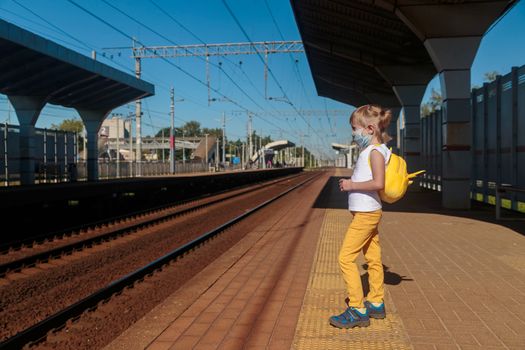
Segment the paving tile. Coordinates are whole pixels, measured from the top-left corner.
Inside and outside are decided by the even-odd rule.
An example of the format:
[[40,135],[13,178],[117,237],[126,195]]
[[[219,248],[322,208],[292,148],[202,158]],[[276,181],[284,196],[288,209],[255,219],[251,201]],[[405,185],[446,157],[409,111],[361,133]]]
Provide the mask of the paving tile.
[[181,337],[174,343],[170,349],[170,350],[185,349],[190,349],[194,347],[198,342],[200,340],[200,336],[192,336],[186,335]]
[[154,343],[147,347],[147,350],[169,350],[173,343],[172,341],[155,341]]
[[240,338],[230,337],[228,337],[219,344],[218,349],[223,350],[231,350],[240,349],[243,347],[244,343],[244,339]]
[[[386,208],[379,230],[385,271],[385,299],[388,315],[385,320],[372,320],[370,327],[347,330],[336,329],[328,324],[328,317],[344,309],[345,289],[336,257],[342,241],[352,217],[345,209],[316,209],[320,224],[314,233],[304,229],[293,229],[302,219],[295,215],[280,227],[286,229],[286,236],[281,231],[269,232],[218,280],[212,288],[200,298],[166,329],[149,348],[166,348],[172,343],[171,349],[211,348],[228,349],[273,349],[318,350],[342,348],[349,349],[412,349],[416,350],[525,349],[525,259],[523,255],[525,237],[503,226],[477,219],[475,215],[436,211],[431,213],[413,209],[396,211]],[[427,194],[409,194],[405,197],[408,203]],[[361,273],[366,262],[362,255],[357,259]],[[290,239],[294,233],[300,232],[295,240]],[[493,322],[496,313],[499,322]],[[429,203],[437,208],[439,203]]]

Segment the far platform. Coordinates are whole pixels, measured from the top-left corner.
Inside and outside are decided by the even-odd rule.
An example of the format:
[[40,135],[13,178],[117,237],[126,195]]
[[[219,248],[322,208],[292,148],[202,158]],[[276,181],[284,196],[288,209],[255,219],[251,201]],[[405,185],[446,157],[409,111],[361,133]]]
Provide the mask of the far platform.
[[224,172],[180,174],[171,176],[139,177],[108,180],[86,181],[4,187],[0,187],[0,219],[5,223],[10,220],[14,220],[10,225],[12,230],[4,229],[0,244],[25,239],[28,235],[35,236],[69,229],[83,224],[96,222],[121,215],[127,215],[131,213],[226,190],[260,181],[273,179],[302,171],[302,168],[281,168]]

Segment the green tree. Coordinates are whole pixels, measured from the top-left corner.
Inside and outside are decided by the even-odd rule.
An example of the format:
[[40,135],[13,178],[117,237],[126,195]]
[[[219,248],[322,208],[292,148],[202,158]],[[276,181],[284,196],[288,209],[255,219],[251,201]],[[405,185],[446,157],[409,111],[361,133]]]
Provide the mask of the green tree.
[[201,133],[201,125],[199,122],[195,121],[187,121],[182,127],[186,136],[199,136]]
[[[174,130],[176,138],[177,137],[181,137],[182,135],[182,130],[184,130],[184,135],[187,136],[198,136],[202,135],[202,131],[200,125],[201,125],[199,122],[195,121],[188,121],[183,125],[179,127],[175,127]],[[164,130],[164,137],[168,137],[170,132],[170,128],[169,127],[165,127],[157,132],[155,136],[156,137],[161,137]]]
[[82,121],[78,119],[65,119],[59,124],[58,125],[54,124],[51,125],[51,129],[57,129],[63,131],[80,133],[84,130],[84,125]]
[[211,136],[216,136],[214,137],[222,138],[222,129],[220,128],[202,128],[201,135],[208,134]]
[[443,100],[442,96],[439,92],[434,89],[432,89],[430,100],[432,105],[436,107],[436,108],[441,105]]
[[443,100],[442,96],[439,92],[432,88],[431,95],[428,102],[422,104],[421,107],[421,112],[422,116],[427,116],[439,109],[441,108],[441,105]]
[[431,107],[429,103],[423,103],[421,106],[421,115],[425,117],[431,114],[432,112]]
[[268,136],[263,136],[262,139],[262,144],[263,146],[268,144],[269,143],[273,142],[273,138],[272,140],[271,136],[267,135]]
[[79,152],[82,152],[84,149],[84,138],[81,134],[84,129],[84,125],[81,119],[65,119],[59,125],[53,124],[51,125],[51,129],[54,129],[68,132],[72,132],[77,133],[77,140]]
[[500,75],[498,71],[491,71],[484,73],[484,80],[489,83],[495,81],[498,75]]
[[[257,148],[259,146],[259,142],[261,142],[262,146],[264,146],[269,143],[273,141],[273,140],[270,135],[265,136],[259,135],[255,132],[257,131],[253,131],[252,136],[252,140],[255,146],[256,144]],[[260,140],[262,141],[259,141]]]
[[162,137],[164,134],[164,137],[168,138],[170,134],[170,128],[168,127],[167,127],[160,129],[155,135],[155,137]]

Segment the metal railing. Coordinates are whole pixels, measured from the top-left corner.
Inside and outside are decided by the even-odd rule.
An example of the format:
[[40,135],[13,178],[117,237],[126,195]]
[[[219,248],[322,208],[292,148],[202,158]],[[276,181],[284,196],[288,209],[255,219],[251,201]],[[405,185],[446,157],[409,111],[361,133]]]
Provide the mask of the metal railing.
[[[471,147],[470,151],[471,161],[471,199],[493,205],[501,212],[501,207],[520,212],[525,213],[525,115],[524,111],[525,91],[525,65],[520,67],[513,67],[510,73],[502,76],[497,76],[495,80],[489,83],[485,83],[482,87],[473,89],[471,93]],[[441,191],[441,180],[443,161],[443,139],[442,130],[443,118],[442,111],[438,109],[421,119],[421,163],[426,172],[422,178],[421,184],[424,188]],[[508,198],[502,198],[503,189],[509,193]]]
[[510,186],[497,186],[495,192],[496,202],[495,200],[496,214],[496,220],[516,220],[525,221],[525,218],[515,218],[517,217],[509,218],[502,218],[501,211],[502,203],[506,203],[503,201],[507,201],[506,207],[511,208],[512,204],[511,199],[503,198],[507,193],[520,193],[525,194],[525,189],[518,188]]

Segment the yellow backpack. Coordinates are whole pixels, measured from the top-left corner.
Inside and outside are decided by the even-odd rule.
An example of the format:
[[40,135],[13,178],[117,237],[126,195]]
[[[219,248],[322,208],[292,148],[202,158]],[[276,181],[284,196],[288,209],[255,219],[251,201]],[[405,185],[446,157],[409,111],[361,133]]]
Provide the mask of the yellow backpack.
[[391,155],[385,170],[385,188],[379,192],[381,200],[387,203],[394,203],[403,197],[406,192],[409,185],[413,183],[412,179],[426,170],[422,170],[408,174],[406,162],[403,158],[391,152]]

